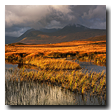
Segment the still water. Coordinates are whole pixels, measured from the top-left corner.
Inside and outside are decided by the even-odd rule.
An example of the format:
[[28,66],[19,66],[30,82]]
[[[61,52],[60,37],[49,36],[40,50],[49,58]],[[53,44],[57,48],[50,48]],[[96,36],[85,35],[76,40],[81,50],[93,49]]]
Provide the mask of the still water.
[[89,72],[97,72],[98,73],[103,71],[106,72],[106,67],[104,66],[95,65],[94,63],[90,62],[84,62],[86,61],[82,62],[78,60],[75,60],[75,62],[76,62],[81,66],[83,73],[84,71]]
[[90,95],[88,92],[87,95],[83,95],[69,91],[69,90],[62,89],[61,87],[54,85],[49,84],[51,83],[46,84],[46,83],[33,82],[29,81],[25,82],[21,82],[19,81],[17,82],[9,81],[10,72],[7,68],[6,70],[6,74],[5,87],[5,104],[8,105],[105,105],[106,103],[104,99],[100,97],[94,96],[90,96]]
[[[26,81],[28,82],[14,82],[10,81],[10,74],[11,76],[15,67],[15,69],[19,70],[18,65],[19,64],[11,64],[5,63],[5,82],[5,104],[8,105],[106,105],[106,101],[102,97],[98,96],[90,96],[90,93],[87,93],[87,95],[80,95],[82,94],[72,92],[68,90],[65,90],[58,86],[44,83],[34,82]],[[83,67],[88,67],[88,69],[92,67],[91,66],[95,67],[94,65],[90,64],[90,67],[87,63],[83,64]],[[10,68],[14,68],[11,70],[8,68]],[[32,69],[28,69],[29,71]],[[103,69],[105,69],[104,66]],[[82,68],[82,63],[81,66]],[[35,71],[37,70],[32,70]],[[96,70],[95,68],[94,70]]]
[[[82,62],[78,60],[70,60],[68,61],[76,62],[80,65],[82,69],[81,70],[82,72],[86,71],[87,72],[97,72],[98,73],[103,71],[106,72],[106,67],[104,66],[100,66],[96,65],[91,62]],[[19,67],[20,69],[21,65],[19,64],[11,64],[10,62],[10,64],[6,62],[5,64],[5,68],[12,68]],[[34,70],[35,72],[35,69],[26,69],[29,70]],[[31,68],[30,66],[29,68]],[[22,66],[23,68],[23,65]],[[25,66],[24,65],[24,67],[25,67]]]

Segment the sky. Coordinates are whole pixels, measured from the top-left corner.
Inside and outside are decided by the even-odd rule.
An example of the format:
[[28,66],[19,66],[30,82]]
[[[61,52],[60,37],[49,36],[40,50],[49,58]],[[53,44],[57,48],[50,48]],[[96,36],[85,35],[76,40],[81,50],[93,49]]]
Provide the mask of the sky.
[[[5,30],[5,35],[17,37],[24,33],[27,29],[34,28],[35,28],[34,23],[34,18],[31,23],[31,17],[33,18],[35,16],[31,14],[32,15],[30,16],[30,13],[27,12],[28,14],[26,15],[26,9],[22,10],[21,10],[20,6],[16,6],[19,5],[17,4],[24,5],[45,5],[66,5],[101,5],[101,6],[94,6],[96,7],[95,10],[93,7],[93,9],[89,6],[89,10],[91,11],[85,10],[83,9],[85,8],[80,8],[77,12],[77,9],[71,11],[75,11],[74,12],[72,15],[73,16],[77,18],[75,19],[74,18],[73,24],[75,21],[79,21],[77,22],[80,23],[90,27],[95,28],[105,29],[106,27],[106,6],[103,6],[104,5],[111,5],[111,1],[109,0],[72,0],[55,0],[57,1],[51,0],[31,0],[27,1],[23,0],[3,0],[0,4],[0,15],[1,13],[0,22],[0,29],[2,33],[1,34],[0,47],[1,45],[1,53],[4,53],[4,37],[1,36],[4,36],[4,32]],[[57,21],[56,25],[55,23],[55,28],[57,24],[62,27],[63,26],[68,23],[69,23],[70,19],[69,21],[68,19],[66,23],[60,21],[56,19],[52,19],[56,21],[51,21],[47,23],[49,24],[42,27],[49,27]],[[65,10],[60,11],[60,8],[56,9],[54,9],[53,6],[49,6],[53,9],[52,11],[52,15],[54,14],[53,12],[54,10],[58,12],[55,13],[63,13],[63,14],[66,19],[68,15],[70,16],[71,14],[71,12],[64,13],[62,12]],[[1,99],[0,102],[1,109],[5,110],[4,109],[4,91],[1,91],[0,94]],[[37,17],[41,18],[39,17],[41,16],[43,20],[43,18],[41,15],[42,14],[46,11],[46,10],[45,9],[41,10],[41,9],[38,10],[37,8],[36,13],[36,19],[38,19]],[[4,54],[0,54],[1,60],[1,69],[2,73],[4,73]],[[2,89],[3,90],[4,88],[4,84],[3,86],[4,80],[4,75],[5,74],[1,74],[0,86]],[[83,11],[84,18],[81,16],[80,15],[80,13],[76,13],[81,10],[81,14]],[[7,5],[8,5],[8,10],[7,7],[7,6],[5,6],[5,19],[4,16],[4,5]],[[49,14],[51,17],[51,9],[50,11],[48,10],[50,14],[47,13],[47,18]],[[24,13],[25,13],[24,16],[21,16],[18,15],[18,13],[21,13],[21,15]],[[16,7],[13,5],[17,5],[15,6],[18,7],[18,11],[14,9]],[[85,18],[85,16],[90,16],[91,14],[92,13],[93,13],[91,17]],[[23,17],[25,22],[23,24],[20,21],[23,21]],[[72,9],[68,8],[71,6],[69,6],[67,7],[70,11]],[[27,18],[28,19],[25,19],[25,16],[29,16]],[[19,16],[19,22],[18,23],[17,19]],[[4,19],[5,21],[5,28],[4,25]],[[37,20],[35,23],[36,23],[39,21]],[[7,14],[6,15],[6,10],[7,10]],[[101,9],[99,9],[99,7],[101,7]],[[28,11],[31,12],[31,11],[32,10]],[[96,11],[97,9],[99,11]],[[79,16],[79,19],[76,19],[78,18]],[[66,9],[66,6],[64,6],[65,7]],[[13,6],[11,6],[12,4]],[[78,7],[80,6],[76,6]],[[15,17],[13,17],[14,15]],[[16,17],[16,19],[14,18]],[[72,17],[68,17],[70,18]],[[48,17],[47,19],[49,19]],[[6,23],[7,21],[7,25]],[[39,12],[40,11],[42,12]],[[74,14],[75,13],[75,16]],[[56,15],[57,17],[57,14]],[[44,18],[45,19],[45,16]],[[29,19],[30,18],[30,21]]]
[[33,28],[38,30],[44,28],[50,29],[53,28],[62,28],[67,25],[70,24],[80,24],[90,28],[99,29],[106,29],[106,6],[104,5],[5,5],[5,36],[9,36],[18,37],[23,34],[23,33],[29,29]]

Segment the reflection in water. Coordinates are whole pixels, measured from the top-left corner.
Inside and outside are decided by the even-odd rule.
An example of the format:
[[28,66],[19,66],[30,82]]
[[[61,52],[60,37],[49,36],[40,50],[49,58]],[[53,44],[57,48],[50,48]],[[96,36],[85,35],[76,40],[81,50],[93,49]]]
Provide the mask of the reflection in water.
[[23,68],[24,67],[22,63],[15,64],[7,62],[5,62],[5,68],[14,68],[18,67],[19,68]]
[[17,81],[19,82],[8,81],[10,80],[9,76],[12,74],[9,74],[9,70],[8,72],[6,71],[5,89],[5,104],[8,105],[105,105],[105,100],[99,97],[94,96],[90,96],[89,93],[86,95],[81,95],[77,93],[71,92],[68,90],[61,89],[61,87],[55,86],[56,85],[52,86],[50,84],[35,82],[26,81],[28,82],[23,82]]
[[6,82],[5,89],[6,93],[5,94],[5,104],[8,105],[104,105],[105,103],[102,99],[95,97],[90,97],[90,95],[85,95],[83,96],[76,93],[76,94],[67,90],[61,90],[61,87],[53,86],[48,85],[44,83],[42,84],[31,82],[24,82],[20,83],[14,82]]
[[18,64],[13,64],[5,62],[5,68],[14,68],[18,66]]
[[33,71],[31,70],[36,71],[39,69],[35,66],[27,65],[20,64],[22,63],[14,64],[5,62],[5,70],[10,69],[14,69],[12,70],[17,69],[24,68],[28,71]]
[[14,85],[10,83],[7,84],[6,89],[6,104],[11,105],[54,105],[65,104],[65,105],[69,104],[73,104],[72,99],[69,95],[69,98],[66,93],[66,96],[65,93],[62,93],[60,88],[58,87],[51,87],[44,84],[42,85],[38,83],[22,82],[24,83],[14,83]]
[[86,62],[84,61],[82,62],[78,60],[69,60],[72,61],[76,62],[81,66],[82,70],[81,68],[82,72],[86,72],[84,71],[89,72],[97,72],[98,73],[104,71],[106,74],[106,67],[104,66],[100,66],[96,65],[91,62]]
[[[77,93],[71,92],[68,90],[61,89],[61,87],[55,86],[56,85],[52,86],[44,83],[43,84],[36,82],[15,82],[9,81],[12,74],[11,74],[13,70],[13,69],[8,70],[12,67],[16,67],[19,65],[5,64],[5,66],[7,69],[5,69],[5,79],[6,77],[5,84],[5,104],[8,105],[106,105],[106,104],[105,100],[101,97],[94,96],[90,96],[90,95],[88,92],[87,95],[81,95]],[[17,70],[16,74],[19,74]],[[86,64],[85,62],[84,66]],[[18,69],[20,68],[15,68]],[[35,71],[37,70],[32,70]],[[30,69],[29,70],[30,72]]]

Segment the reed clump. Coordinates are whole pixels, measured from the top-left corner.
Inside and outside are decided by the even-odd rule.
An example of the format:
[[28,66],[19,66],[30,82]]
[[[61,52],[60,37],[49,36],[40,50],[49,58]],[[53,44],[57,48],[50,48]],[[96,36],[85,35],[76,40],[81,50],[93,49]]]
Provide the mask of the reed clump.
[[30,60],[26,60],[26,62],[24,63],[34,65],[42,69],[47,70],[72,70],[81,69],[80,65],[78,63],[69,61],[62,59],[58,59],[44,58],[40,57],[42,58],[33,58]]
[[19,75],[14,74],[11,76],[11,80],[16,81],[18,81],[20,78],[20,81],[37,81],[37,80],[41,82],[45,81],[46,82],[51,82],[53,84],[61,85],[62,88],[68,89],[72,91],[78,91],[78,92],[83,94],[87,94],[88,91],[90,91],[90,94],[93,95],[103,95],[103,97],[106,93],[106,73],[104,73],[104,71],[100,73],[85,73],[87,74],[80,72],[82,71],[77,72],[79,71],[72,71],[71,75],[68,71],[62,71],[64,70],[58,71],[50,70],[46,71],[48,70],[40,70],[37,72],[32,71],[28,72],[23,70],[19,72]]

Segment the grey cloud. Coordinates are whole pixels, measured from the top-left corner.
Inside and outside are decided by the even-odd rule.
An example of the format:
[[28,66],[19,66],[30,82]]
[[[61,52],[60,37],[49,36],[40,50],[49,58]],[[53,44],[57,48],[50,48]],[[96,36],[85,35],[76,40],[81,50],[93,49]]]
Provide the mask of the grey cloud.
[[[6,6],[5,9],[6,18],[5,16],[6,27],[10,27],[14,25],[18,25],[29,26],[33,26],[37,28],[38,27],[34,25],[42,20],[41,19],[43,20],[47,18],[46,17],[50,16],[55,10],[59,12],[61,12],[65,14],[67,14],[69,9],[67,7],[68,7],[70,6],[52,6],[44,5],[46,6],[36,5],[27,6],[21,5],[22,6],[16,5],[18,6]],[[63,8],[65,8],[66,7],[67,8],[64,11]]]
[[25,5],[20,6],[16,5],[18,6],[6,6],[5,9],[6,16],[5,18],[6,26],[9,27],[14,25],[18,25],[29,26],[34,24],[42,18],[45,17],[49,12],[50,14],[50,10],[48,8],[50,7],[46,6],[35,6],[37,5],[33,6],[34,5],[28,6],[23,6]]
[[[84,25],[88,27],[98,28],[101,29],[105,29],[106,27],[105,23],[106,19],[106,6],[102,5],[78,5],[76,6],[72,6],[70,7],[72,11],[70,14],[74,14],[76,18],[76,22],[77,22]],[[102,25],[103,23],[104,25],[103,24],[101,28],[100,21]],[[96,26],[95,24],[96,22]]]
[[[78,23],[88,27],[94,28],[105,29],[106,27],[106,6],[102,5],[65,5],[11,5],[6,5],[5,8],[5,24],[7,34],[10,27],[10,32],[18,31],[20,34],[21,30],[20,28],[24,29],[33,28],[38,29],[46,27],[47,28],[61,28],[68,24],[74,23]],[[16,25],[16,29],[15,27]]]
[[86,12],[83,13],[85,14],[81,17],[84,18],[89,19],[93,18],[97,18],[102,19],[100,20],[106,19],[106,14],[105,16],[106,12],[106,6],[103,5],[99,6],[101,5],[97,6],[96,7],[92,9],[91,7],[86,14]]
[[29,29],[31,28],[29,27],[21,27],[17,26],[13,26],[9,28],[5,28],[5,35],[8,36],[19,37],[21,35]]
[[53,28],[62,28],[60,22],[55,20],[53,20],[44,28],[50,28],[48,29]]

